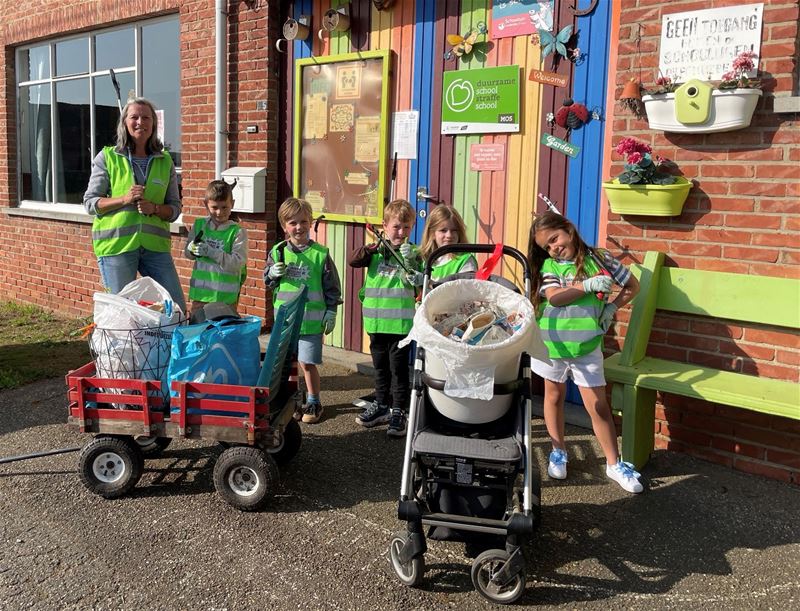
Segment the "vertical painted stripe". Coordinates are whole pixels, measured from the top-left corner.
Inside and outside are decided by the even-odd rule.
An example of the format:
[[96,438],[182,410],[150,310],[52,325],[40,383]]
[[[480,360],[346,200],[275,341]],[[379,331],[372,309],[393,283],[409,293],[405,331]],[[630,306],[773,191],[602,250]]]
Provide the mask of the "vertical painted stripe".
[[[612,3],[611,7],[609,45],[608,68],[609,82],[615,85],[607,88],[607,95],[605,109],[607,113],[604,117],[605,125],[604,130],[601,181],[609,178],[612,160],[611,155],[613,124],[615,117],[615,106],[617,74],[617,52],[619,44],[621,7],[619,3]],[[601,188],[598,240],[598,244],[605,245],[607,234],[608,208],[607,199]]]

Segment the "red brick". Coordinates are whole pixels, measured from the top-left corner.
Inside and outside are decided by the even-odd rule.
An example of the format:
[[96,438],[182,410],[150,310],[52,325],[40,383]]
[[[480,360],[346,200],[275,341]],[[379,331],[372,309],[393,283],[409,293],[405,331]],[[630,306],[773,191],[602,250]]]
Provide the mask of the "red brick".
[[800,333],[796,332],[792,333],[784,331],[775,331],[753,328],[745,328],[744,339],[749,342],[768,344],[789,348],[800,349]]
[[737,458],[734,462],[734,468],[740,471],[789,483],[792,481],[792,474],[791,470],[785,469],[767,464],[740,458]]
[[726,225],[729,227],[741,227],[769,229],[779,229],[781,225],[781,216],[758,214],[760,215],[748,215],[728,214],[726,217]]

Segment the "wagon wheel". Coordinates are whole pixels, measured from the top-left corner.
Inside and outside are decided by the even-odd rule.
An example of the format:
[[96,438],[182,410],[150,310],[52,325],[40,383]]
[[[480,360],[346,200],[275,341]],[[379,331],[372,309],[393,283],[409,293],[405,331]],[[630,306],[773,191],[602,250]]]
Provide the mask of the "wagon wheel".
[[471,570],[471,579],[476,590],[483,596],[493,602],[503,604],[510,604],[518,600],[523,594],[525,587],[525,579],[524,568],[514,575],[508,583],[503,585],[491,582],[495,575],[510,557],[509,553],[504,550],[496,549],[491,549],[483,552],[474,560]]
[[390,542],[389,549],[390,563],[397,576],[404,585],[411,587],[418,586],[422,581],[425,571],[425,566],[424,555],[417,556],[404,563],[399,558],[400,552],[408,539],[408,532],[402,531],[394,534]]
[[269,494],[274,490],[278,483],[279,476],[276,464],[272,457],[259,448],[247,446],[235,446],[224,450],[216,462],[213,473],[214,486],[220,496],[233,507],[245,511],[252,511],[260,509],[267,503]]
[[170,444],[172,440],[171,438],[150,436],[136,436],[135,440],[143,455],[148,458],[154,458],[160,455]]
[[291,419],[285,427],[281,438],[281,442],[278,446],[266,449],[278,465],[283,465],[289,462],[298,453],[302,440],[302,432],[298,421]]
[[139,446],[129,437],[114,437],[105,435],[96,437],[81,450],[79,461],[79,470],[81,479],[88,490],[105,498],[110,499],[122,496],[131,490],[139,480],[142,474],[144,460]]

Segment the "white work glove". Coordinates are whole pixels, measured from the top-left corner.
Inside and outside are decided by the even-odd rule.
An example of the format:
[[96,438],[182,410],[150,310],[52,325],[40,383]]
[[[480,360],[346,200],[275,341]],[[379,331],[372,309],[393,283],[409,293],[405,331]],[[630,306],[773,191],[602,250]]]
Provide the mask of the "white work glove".
[[399,248],[399,253],[403,258],[406,264],[413,267],[418,259],[418,253],[416,249],[412,244],[406,242],[401,244]]
[[615,304],[611,303],[607,303],[604,307],[599,318],[598,322],[604,333],[608,330],[613,321],[616,311],[617,313],[618,308]]
[[424,277],[423,273],[417,271],[413,271],[406,274],[406,279],[409,284],[415,287],[421,287],[424,281]]
[[584,280],[582,284],[584,292],[589,294],[601,292],[602,293],[606,293],[610,291],[614,282],[610,276],[602,275],[598,275]]
[[209,252],[209,247],[207,243],[203,242],[191,242],[188,247],[188,251],[196,257],[203,257],[208,256]]
[[323,332],[325,335],[330,334],[334,330],[336,323],[336,311],[327,310],[324,315],[322,320]]
[[286,271],[286,264],[282,262],[275,262],[270,268],[268,273],[268,277],[274,280],[279,278],[285,275]]

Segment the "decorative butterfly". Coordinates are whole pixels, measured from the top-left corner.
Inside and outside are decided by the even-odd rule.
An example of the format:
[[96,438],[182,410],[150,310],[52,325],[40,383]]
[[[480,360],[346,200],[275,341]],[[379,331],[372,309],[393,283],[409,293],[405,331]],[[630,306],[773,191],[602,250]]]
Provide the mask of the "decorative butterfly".
[[540,28],[538,32],[541,48],[541,56],[542,60],[552,53],[556,53],[566,59],[569,55],[566,46],[572,35],[573,25],[570,24],[566,26],[555,35],[551,32]]
[[471,54],[474,45],[480,33],[477,29],[472,29],[463,36],[456,34],[447,35],[447,42],[453,47],[450,51],[452,54],[458,57]]

